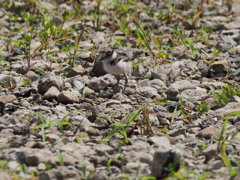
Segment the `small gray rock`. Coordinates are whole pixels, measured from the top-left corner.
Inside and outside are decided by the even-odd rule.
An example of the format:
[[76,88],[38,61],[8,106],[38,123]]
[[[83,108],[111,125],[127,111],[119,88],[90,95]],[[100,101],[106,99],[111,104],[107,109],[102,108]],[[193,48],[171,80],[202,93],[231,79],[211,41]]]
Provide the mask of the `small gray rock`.
[[63,21],[63,19],[59,16],[54,16],[51,21],[53,24],[58,25],[56,26],[62,25]]
[[115,151],[112,147],[104,144],[97,144],[93,146],[93,150],[95,150],[99,156],[105,156],[109,154],[113,154]]
[[151,85],[157,86],[162,88],[166,88],[166,86],[164,82],[162,80],[158,79],[154,79],[150,81],[150,85],[153,86]]
[[82,90],[85,86],[84,83],[83,83],[80,81],[73,81],[73,85],[74,89],[78,90],[78,91]]
[[139,77],[143,76],[144,73],[145,75],[146,71],[145,69],[141,64],[135,67],[133,67],[132,74],[134,76]]
[[216,73],[220,73],[227,72],[231,69],[231,65],[229,61],[227,60],[222,60],[220,61],[214,62],[211,66],[211,67]]
[[83,76],[84,75],[87,73],[86,69],[81,66],[82,65],[78,65],[74,67],[67,73],[66,77],[73,77],[79,75]]
[[185,135],[186,131],[186,128],[182,128],[178,129],[170,130],[168,133],[169,136],[173,137],[181,135]]
[[151,175],[159,179],[165,175],[169,173],[166,169],[168,166],[174,163],[176,165],[174,170],[177,171],[179,170],[180,166],[180,161],[182,158],[182,153],[179,149],[175,148],[176,149],[165,149],[157,150],[154,154],[152,166],[151,171]]
[[38,80],[40,76],[36,74],[36,73],[32,71],[28,71],[28,72],[25,76],[32,82]]
[[159,79],[163,81],[165,83],[169,80],[168,76],[170,72],[171,74],[172,69],[170,64],[168,64],[164,65],[166,64],[163,65],[154,67],[153,69],[150,69],[151,75],[151,77],[155,79]]
[[144,97],[149,98],[160,98],[162,97],[158,94],[157,89],[156,89],[152,87],[142,87],[141,86],[140,91],[142,95],[143,93]]
[[214,110],[214,114],[218,114],[224,116],[231,113],[236,111],[240,111],[240,103],[236,102],[231,102],[227,103],[224,107],[220,108],[215,111]]
[[68,91],[63,91],[58,95],[57,100],[59,102],[68,104],[77,103],[79,102],[79,98],[75,93]]
[[217,133],[219,133],[221,130],[216,127],[212,126],[213,127],[208,127],[200,131],[196,136],[197,137],[202,138],[209,139],[214,135]]
[[82,126],[80,129],[81,132],[85,132],[90,136],[100,136],[101,134],[101,132],[96,128],[90,126],[84,125],[86,126]]
[[96,78],[98,77],[93,77],[95,78],[92,78],[88,84],[88,87],[93,90],[96,91],[104,90],[107,86],[108,88],[108,82],[102,77]]
[[145,80],[139,80],[138,82],[138,86],[143,87],[149,87],[150,85],[150,83],[148,79],[143,79]]
[[38,83],[38,92],[43,95],[44,94],[53,86],[57,88],[60,91],[62,91],[64,87],[64,83],[63,79],[59,76],[57,76],[51,73],[45,73],[41,78],[41,79]]
[[171,54],[175,57],[180,58],[181,56],[181,58],[185,56],[186,56],[187,47],[183,45],[179,46],[176,46],[170,51],[170,55]]
[[50,100],[57,99],[60,93],[60,91],[54,86],[53,85],[50,89],[49,88],[45,94],[44,93],[43,99],[48,100]]
[[78,171],[75,171],[67,169],[67,167],[63,167],[55,169],[54,168],[45,172],[44,173],[40,175],[39,179],[42,180],[49,180],[66,179],[70,179],[68,178],[77,179],[81,179],[78,173],[76,172]]
[[221,168],[222,166],[222,161],[220,160],[217,160],[210,162],[209,167],[208,165],[209,170],[216,170]]
[[148,140],[149,143],[152,144],[156,145],[158,147],[164,147],[168,149],[172,146],[171,145],[169,139],[169,138],[162,136],[163,137],[154,136],[152,138],[151,136]]
[[216,144],[210,144],[206,147],[208,148],[206,148],[202,151],[203,155],[207,158],[205,159],[211,158],[217,155],[218,151],[217,149],[218,145],[218,143],[214,143]]
[[167,93],[167,99],[172,100],[178,100],[177,96],[178,96],[180,92],[185,90],[188,89],[196,89],[196,88],[190,81],[184,80],[180,80],[182,81],[177,81],[170,85],[166,93]]
[[106,36],[104,32],[96,32],[91,35],[91,39],[94,43],[99,44],[101,44],[105,42],[105,36]]

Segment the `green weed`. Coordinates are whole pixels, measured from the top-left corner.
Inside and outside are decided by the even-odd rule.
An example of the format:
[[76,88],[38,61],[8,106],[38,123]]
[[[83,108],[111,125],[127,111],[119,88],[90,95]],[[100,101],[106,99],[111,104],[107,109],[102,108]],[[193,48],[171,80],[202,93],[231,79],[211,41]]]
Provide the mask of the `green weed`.
[[0,166],[1,170],[6,171],[8,170],[8,161],[4,160],[0,160]]
[[205,179],[207,180],[211,175],[210,173],[204,172],[201,174],[197,174],[194,170],[190,170],[183,162],[180,162],[180,165],[183,170],[186,173],[181,173],[180,171],[176,172],[175,173],[174,169],[171,170],[171,174],[169,179],[187,180],[191,179],[198,180],[205,180]]
[[210,108],[208,104],[209,103],[207,103],[203,101],[202,101],[200,105],[199,106],[194,108],[195,110],[201,112],[201,113],[205,113],[208,112],[208,111]]
[[40,112],[37,113],[39,120],[40,118],[41,124],[37,126],[35,126],[35,127],[31,129],[33,131],[37,129],[41,129],[42,139],[44,143],[46,140],[45,133],[45,129],[51,128],[49,129],[55,129],[56,127],[56,125],[52,123],[56,123],[61,133],[63,133],[63,126],[66,125],[70,126],[73,125],[69,122],[68,122],[64,120],[74,112],[77,110],[72,110],[74,111],[71,111],[67,114],[61,119],[55,119],[51,120],[47,118]]
[[101,116],[96,119],[111,121],[113,122],[112,125],[112,131],[104,138],[108,139],[112,138],[116,133],[120,133],[123,137],[124,142],[127,144],[130,142],[128,138],[129,137],[131,136],[133,132],[133,128],[131,128],[128,132],[127,129],[128,125],[135,120],[140,113],[141,111],[141,109],[139,109],[135,111],[130,113],[123,122],[115,122],[113,118],[113,117],[115,113],[113,113],[109,116],[103,117]]
[[78,58],[81,53],[82,52],[78,53],[77,53],[79,45],[80,39],[82,38],[84,31],[85,30],[82,30],[79,36],[77,36],[75,40],[75,44],[73,54],[71,54],[70,50],[69,53],[69,61],[68,59],[67,63],[69,66],[69,68],[73,68],[75,64],[75,60]]
[[209,87],[212,93],[213,98],[217,99],[217,100],[216,104],[220,107],[222,107],[226,105],[233,97],[234,96],[240,96],[240,87],[236,85],[232,85],[230,84],[228,85],[224,87],[223,86],[221,92],[217,93],[216,92],[214,88],[210,86],[211,87]]
[[210,27],[207,27],[201,26],[201,29],[197,31],[201,37],[202,40],[207,41],[208,41],[213,31],[214,30]]
[[64,158],[62,154],[60,153],[58,153],[57,156],[60,166],[63,166],[64,164]]
[[80,178],[86,180],[90,178],[90,176],[95,172],[93,171],[92,171],[88,173],[87,170],[87,164],[84,162],[83,161],[81,169],[82,173],[83,176]]

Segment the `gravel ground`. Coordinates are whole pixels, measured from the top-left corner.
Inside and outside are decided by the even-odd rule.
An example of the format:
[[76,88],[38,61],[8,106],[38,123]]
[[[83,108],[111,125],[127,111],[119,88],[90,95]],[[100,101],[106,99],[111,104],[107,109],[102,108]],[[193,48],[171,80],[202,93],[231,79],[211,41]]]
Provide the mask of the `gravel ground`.
[[[34,1],[6,1],[0,0],[0,105],[1,109],[0,126],[0,179],[76,180],[81,179],[98,180],[149,179],[239,179],[240,157],[240,134],[236,133],[240,130],[240,82],[240,4],[239,0],[231,1],[167,1],[78,1],[56,0]],[[128,76],[129,81],[125,92],[121,93],[124,83],[124,78],[120,79],[120,93],[113,93],[113,86],[117,82],[114,76],[104,72],[99,51],[103,47],[111,47],[117,52],[133,60],[132,72]]]

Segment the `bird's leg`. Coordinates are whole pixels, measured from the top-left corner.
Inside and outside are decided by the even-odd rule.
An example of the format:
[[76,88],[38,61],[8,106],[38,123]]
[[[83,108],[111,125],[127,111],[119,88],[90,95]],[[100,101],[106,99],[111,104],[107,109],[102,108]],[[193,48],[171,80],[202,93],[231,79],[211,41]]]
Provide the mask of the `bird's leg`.
[[115,84],[119,84],[120,80],[120,75],[117,75],[115,76],[117,80],[117,83]]
[[119,84],[120,80],[120,76],[119,75],[115,75],[116,80],[117,78],[117,82],[114,86],[113,84],[113,92],[116,93],[120,91],[120,87]]
[[126,87],[128,83],[128,79],[125,73],[124,72],[125,82],[124,88],[122,92],[123,93],[124,93],[126,89]]

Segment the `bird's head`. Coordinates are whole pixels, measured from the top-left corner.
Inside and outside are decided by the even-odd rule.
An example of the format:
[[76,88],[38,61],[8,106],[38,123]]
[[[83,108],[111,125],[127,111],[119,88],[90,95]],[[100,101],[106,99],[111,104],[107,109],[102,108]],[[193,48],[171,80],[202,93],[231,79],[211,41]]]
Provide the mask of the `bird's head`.
[[102,59],[109,57],[113,55],[114,51],[111,47],[103,47],[105,48],[101,48],[99,52],[99,53],[100,60],[104,60]]

